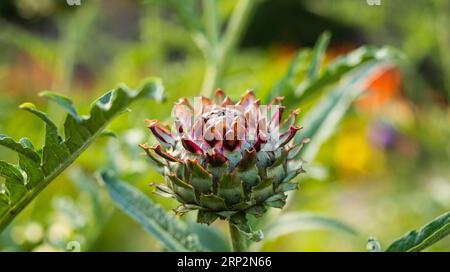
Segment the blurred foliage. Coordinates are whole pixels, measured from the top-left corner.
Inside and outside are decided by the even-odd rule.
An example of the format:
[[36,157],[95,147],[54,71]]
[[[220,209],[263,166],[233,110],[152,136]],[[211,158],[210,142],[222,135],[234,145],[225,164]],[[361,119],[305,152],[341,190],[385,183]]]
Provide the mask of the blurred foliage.
[[[390,44],[402,49],[412,63],[414,69],[420,72],[427,79],[423,83],[433,88],[435,92],[448,101],[450,97],[450,81],[448,76],[441,76],[450,74],[450,56],[448,52],[448,47],[450,43],[450,35],[448,31],[450,8],[450,3],[445,0],[420,0],[409,3],[405,3],[401,1],[383,1],[380,6],[367,7],[365,1],[354,1],[348,0],[339,2],[333,1],[320,0],[318,1],[304,1],[309,11],[322,16],[330,17],[358,28],[364,33],[365,41],[375,45]],[[424,97],[420,94],[415,94],[417,98]]]
[[[383,249],[407,230],[416,229],[450,209],[450,146],[449,73],[449,2],[445,0],[419,1],[382,1],[382,6],[369,6],[363,1],[304,0],[276,1],[262,1],[255,11],[242,45],[228,62],[221,87],[236,98],[246,89],[254,88],[258,96],[265,97],[277,81],[285,75],[297,50],[314,44],[318,36],[325,30],[330,30],[334,36],[323,60],[328,64],[361,44],[392,45],[401,49],[407,57],[401,68],[390,68],[369,86],[331,138],[321,148],[315,161],[307,164],[308,176],[301,179],[301,190],[292,197],[289,212],[310,211],[337,218],[357,228],[360,237],[317,230],[281,236],[262,245],[262,250],[285,251],[359,251],[365,249],[367,237],[375,236]],[[104,91],[122,81],[133,87],[148,76],[157,76],[163,79],[168,99],[165,104],[149,101],[136,104],[131,112],[118,117],[110,126],[120,140],[101,138],[77,160],[76,164],[64,173],[35,199],[0,236],[0,250],[9,251],[67,250],[79,241],[82,251],[154,251],[162,249],[138,224],[113,207],[104,188],[91,192],[96,170],[107,164],[116,164],[121,170],[121,179],[129,181],[152,199],[170,210],[176,203],[151,194],[148,183],[162,181],[162,177],[148,166],[137,147],[139,143],[148,142],[144,119],[166,119],[170,114],[172,103],[180,97],[197,95],[200,91],[205,65],[202,53],[191,39],[191,35],[169,7],[155,1],[110,0],[82,1],[81,7],[69,6],[63,1],[2,0],[0,4],[0,131],[17,139],[26,136],[37,146],[43,144],[43,129],[40,123],[17,109],[17,105],[27,100],[46,110],[58,125],[63,125],[63,110],[36,97],[42,89],[70,94],[82,115],[91,107],[85,101],[92,101]],[[227,18],[237,1],[220,1],[219,12],[221,18]],[[432,251],[449,251],[450,245],[447,238],[428,249]],[[17,163],[16,155],[2,147],[0,157],[11,163]],[[217,223],[214,228],[225,232],[227,226]],[[316,99],[299,106],[308,110]],[[304,76],[308,69],[301,65]],[[196,9],[203,9],[197,0]]]

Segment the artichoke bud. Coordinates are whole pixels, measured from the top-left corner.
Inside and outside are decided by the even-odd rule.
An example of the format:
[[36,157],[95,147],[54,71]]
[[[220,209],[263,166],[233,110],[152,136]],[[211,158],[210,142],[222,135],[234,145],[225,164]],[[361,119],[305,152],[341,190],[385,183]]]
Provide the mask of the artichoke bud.
[[[269,207],[282,208],[286,204],[287,192],[299,188],[291,180],[303,171],[302,166],[303,161],[296,158],[306,139],[296,145],[290,142],[301,128],[295,124],[299,111],[295,110],[282,122],[283,109],[282,98],[277,97],[268,105],[261,105],[253,92],[249,91],[235,104],[220,88],[216,93],[214,100],[203,97],[195,98],[193,106],[188,99],[181,99],[173,108],[174,126],[170,129],[153,120],[148,121],[148,127],[160,144],[155,146],[141,145],[153,163],[166,178],[166,184],[155,185],[157,194],[176,199],[182,204],[175,209],[176,213],[182,214],[194,210],[198,210],[198,223],[212,224],[218,218],[228,220],[237,225],[246,233],[251,233],[246,223],[246,215],[251,214],[257,217],[262,216]],[[259,239],[260,233],[252,233],[255,239]]]

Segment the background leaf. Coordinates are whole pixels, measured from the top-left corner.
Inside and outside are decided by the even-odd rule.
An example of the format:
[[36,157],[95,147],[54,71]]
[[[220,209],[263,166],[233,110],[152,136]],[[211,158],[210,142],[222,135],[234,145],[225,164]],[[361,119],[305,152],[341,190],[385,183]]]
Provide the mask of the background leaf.
[[[266,102],[275,97],[280,96],[286,96],[290,97],[295,95],[299,96],[306,86],[308,86],[316,79],[319,74],[320,69],[326,53],[326,50],[329,44],[331,36],[330,32],[324,32],[319,38],[313,50],[305,49],[300,50],[291,62],[284,77],[276,83],[274,87],[270,90],[269,94],[266,98]],[[294,80],[302,67],[307,65],[306,61],[310,58],[311,54],[311,60],[308,66],[308,70],[305,79],[296,88]]]
[[322,74],[306,81],[298,86],[296,90],[296,96],[303,101],[310,96],[325,90],[328,85],[335,83],[341,79],[344,76],[350,72],[355,71],[366,63],[374,61],[384,61],[392,58],[397,52],[390,48],[386,47],[381,49],[373,47],[362,47],[353,51],[346,55],[339,57],[327,66]]
[[121,209],[137,221],[151,234],[169,251],[183,252],[190,251],[201,251],[202,249],[200,245],[198,236],[189,230],[187,225],[173,216],[169,216],[165,210],[159,205],[155,203],[140,191],[133,187],[117,179],[114,172],[110,170],[101,172],[101,176],[107,187],[112,198]]
[[330,41],[331,35],[329,32],[324,32],[319,38],[313,50],[313,53],[312,60],[309,67],[307,78],[308,80],[312,80],[316,79],[319,74],[323,61],[325,57],[326,51],[328,47]]
[[[401,54],[395,49],[388,47],[379,48],[373,47],[361,47],[345,55],[339,57],[334,60],[326,67],[322,68],[323,72],[319,72],[318,68],[323,58],[324,51],[329,42],[329,36],[325,32],[318,41],[312,53],[313,57],[309,66],[309,71],[306,76],[296,87],[286,88],[278,91],[280,95],[290,98],[285,100],[286,107],[294,107],[308,98],[316,97],[326,91],[328,87],[361,68],[369,62],[381,62],[400,58]],[[295,58],[291,65],[298,61]],[[288,74],[291,69],[289,69]]]
[[302,124],[304,128],[296,135],[295,142],[299,143],[306,137],[311,138],[311,142],[305,145],[300,154],[302,158],[308,161],[313,161],[321,145],[332,135],[340,121],[342,119],[354,100],[365,90],[371,81],[379,76],[381,71],[393,64],[386,62],[380,62],[376,61],[368,63],[363,67],[352,75],[345,79],[338,87],[322,98],[306,115],[303,119]]
[[[321,75],[317,76],[317,68],[318,59],[328,42],[327,34],[323,34],[317,43],[313,53],[316,64],[310,65],[309,71],[312,76],[316,75],[316,80],[308,80],[302,85],[306,86],[304,91],[298,96],[288,84],[282,82],[288,82],[292,85],[294,71],[299,69],[295,67],[307,57],[298,57],[292,62],[286,77],[280,81],[279,89],[274,89],[287,97],[286,101],[287,105],[296,106],[310,93],[320,91],[324,90],[327,85],[342,80],[340,84],[334,89],[324,95],[318,103],[314,104],[314,107],[308,111],[302,121],[303,129],[298,133],[294,139],[294,143],[299,143],[306,138],[311,138],[310,142],[306,144],[296,156],[303,159],[308,162],[312,162],[315,158],[321,146],[335,132],[336,128],[355,99],[360,96],[367,87],[367,85],[380,75],[380,72],[393,65],[392,61],[399,58],[398,52],[390,48],[369,48],[363,47],[344,56],[339,58],[330,65],[325,70]],[[266,215],[262,221],[262,224],[266,224],[270,215]],[[290,204],[293,198],[289,196],[287,204]],[[268,214],[274,216],[275,211],[270,211]],[[285,92],[290,90],[290,94]],[[282,90],[283,85],[286,88]]]
[[386,251],[391,252],[416,252],[421,251],[432,245],[445,237],[450,234],[450,212],[448,212],[436,218],[432,221],[417,231],[415,230],[409,232],[391,244]]
[[272,98],[282,96],[286,96],[289,91],[293,96],[294,90],[295,79],[300,69],[307,61],[310,54],[310,49],[301,49],[297,54],[291,62],[285,75],[285,76],[276,83],[269,92],[265,99],[265,102],[268,103]]

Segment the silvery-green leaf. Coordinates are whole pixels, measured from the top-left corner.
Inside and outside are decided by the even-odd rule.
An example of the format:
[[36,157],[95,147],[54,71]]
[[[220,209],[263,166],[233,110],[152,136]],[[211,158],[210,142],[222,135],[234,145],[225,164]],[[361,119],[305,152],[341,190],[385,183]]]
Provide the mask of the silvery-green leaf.
[[155,203],[141,192],[135,188],[118,179],[113,171],[104,171],[100,174],[113,200],[122,210],[141,224],[151,234],[160,242],[164,248],[170,251],[200,251],[201,249],[197,235],[191,232],[185,223],[168,214],[161,206]]
[[450,234],[450,212],[448,212],[436,218],[423,227],[419,231],[414,230],[409,232],[394,242],[388,247],[386,251],[391,252],[416,252],[421,251],[432,245],[445,237]]

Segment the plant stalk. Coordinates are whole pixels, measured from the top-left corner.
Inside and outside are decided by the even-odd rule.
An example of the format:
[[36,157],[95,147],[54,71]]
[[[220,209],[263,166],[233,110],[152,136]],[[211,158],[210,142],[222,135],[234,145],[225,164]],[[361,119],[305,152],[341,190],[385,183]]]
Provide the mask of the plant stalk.
[[229,222],[229,227],[231,240],[232,244],[232,248],[234,252],[245,252],[247,249],[247,243],[246,238],[242,235],[240,231],[233,223]]
[[216,46],[219,40],[220,29],[220,25],[218,17],[218,9],[217,4],[218,4],[216,0],[203,0],[204,18],[204,23],[206,30],[206,34],[208,37],[211,46]]
[[[206,70],[202,87],[202,96],[210,97],[215,88],[217,88],[222,76],[225,67],[230,57],[240,41],[256,4],[257,0],[240,0],[233,11],[226,30],[218,44],[209,44],[209,54],[205,54],[206,62]],[[206,12],[218,12],[211,7]],[[208,17],[217,18],[217,13],[213,16]]]

